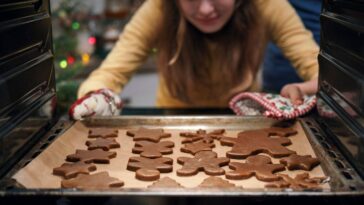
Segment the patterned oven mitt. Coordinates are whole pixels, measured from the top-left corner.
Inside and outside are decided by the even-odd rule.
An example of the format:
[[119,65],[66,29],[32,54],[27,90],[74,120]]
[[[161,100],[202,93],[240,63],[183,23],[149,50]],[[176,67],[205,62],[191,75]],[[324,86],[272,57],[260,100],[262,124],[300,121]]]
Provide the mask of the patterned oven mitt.
[[230,108],[238,115],[262,115],[273,118],[280,119],[291,119],[296,118],[305,114],[311,110],[316,104],[316,96],[305,96],[304,99],[303,104],[298,106],[292,104],[289,98],[282,97],[279,94],[263,93],[245,92],[239,94],[232,99],[229,104]]

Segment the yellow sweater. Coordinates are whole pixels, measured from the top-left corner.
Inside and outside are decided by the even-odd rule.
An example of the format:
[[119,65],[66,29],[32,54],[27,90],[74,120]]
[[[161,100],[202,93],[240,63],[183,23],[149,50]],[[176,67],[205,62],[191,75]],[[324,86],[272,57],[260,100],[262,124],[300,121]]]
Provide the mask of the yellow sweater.
[[[103,88],[108,88],[116,92],[120,92],[140,65],[145,61],[149,54],[155,41],[158,37],[157,28],[161,21],[161,5],[164,0],[147,0],[141,7],[126,26],[117,43],[113,49],[98,69],[91,73],[87,80],[81,85],[77,96],[80,97],[91,91]],[[318,66],[317,57],[319,49],[314,41],[311,33],[305,29],[301,21],[287,0],[256,0],[259,11],[266,29],[268,39],[262,39],[266,44],[270,39],[278,45],[282,50],[284,54],[292,63],[297,70],[299,75],[305,80],[309,80],[317,76],[318,70]],[[227,107],[229,99],[238,92],[247,91],[251,90],[255,86],[256,73],[247,73],[243,82],[238,87],[231,90],[227,90],[223,96],[217,96],[215,91],[223,89],[224,81],[230,79],[223,79],[219,78],[219,68],[211,68],[214,74],[211,77],[211,87],[206,90],[198,90],[193,96],[192,103],[187,104],[171,96],[165,84],[165,80],[160,74],[157,95],[157,106],[164,107]],[[212,61],[211,65],[215,65]]]

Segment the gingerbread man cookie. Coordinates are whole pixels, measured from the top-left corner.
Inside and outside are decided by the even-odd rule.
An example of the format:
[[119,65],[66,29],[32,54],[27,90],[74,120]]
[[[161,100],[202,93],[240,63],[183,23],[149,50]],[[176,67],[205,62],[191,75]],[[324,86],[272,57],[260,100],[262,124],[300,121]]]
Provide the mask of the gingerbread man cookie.
[[114,129],[106,128],[93,128],[89,130],[88,138],[116,138],[118,135],[118,130]]
[[104,151],[108,151],[109,149],[116,148],[120,148],[120,144],[114,139],[100,138],[98,138],[95,140],[89,141],[91,140],[86,141],[86,145],[88,146],[88,150],[103,149]]
[[127,169],[131,171],[136,171],[136,178],[143,181],[153,181],[159,179],[160,175],[160,173],[167,173],[172,171],[173,169],[173,159],[165,157],[164,157],[153,159],[142,157],[131,157],[128,162]]
[[226,157],[222,157],[218,158],[216,153],[212,151],[202,151],[197,153],[194,157],[195,158],[184,157],[180,157],[177,159],[178,163],[183,165],[182,169],[177,170],[177,175],[180,176],[191,176],[196,174],[200,171],[204,171],[206,174],[211,175],[222,175],[226,172],[221,167],[226,165],[228,164],[230,160]]
[[184,187],[173,179],[172,179],[168,177],[163,177],[165,178],[162,178],[155,182],[151,185],[148,186],[148,188],[184,188]]
[[281,178],[274,174],[272,174],[276,172],[285,170],[285,169],[284,165],[280,164],[272,164],[270,157],[259,155],[257,156],[251,156],[246,159],[246,163],[233,162],[229,163],[229,167],[234,170],[230,172],[226,173],[226,178],[231,179],[246,179],[251,177],[255,175],[258,180],[270,182],[271,181],[279,180]]
[[[227,157],[235,159],[242,159],[254,154],[264,153],[268,154],[273,157],[282,157],[297,153],[284,147],[291,144],[291,141],[286,137],[292,134],[297,133],[293,130],[288,128],[268,128],[270,129],[253,130],[241,132],[239,133],[237,138],[226,137],[220,138],[221,145],[233,146],[231,151],[227,152]],[[269,137],[273,135],[277,135],[281,137],[275,138]]]
[[88,164],[83,162],[77,162],[72,164],[70,163],[65,163],[63,164],[59,167],[53,169],[53,174],[55,175],[62,176],[66,179],[74,178],[75,177],[79,174],[89,174],[91,171],[95,171],[96,170],[96,166],[92,164]]
[[119,180],[119,179],[112,177],[109,176],[107,172],[102,172],[91,175],[80,174],[75,178],[61,181],[61,187],[64,188],[75,188],[84,190],[87,189],[91,190],[98,189],[102,189],[119,188],[123,186],[124,182]]
[[323,188],[319,185],[324,182],[327,178],[325,177],[318,177],[310,178],[309,174],[308,173],[304,173],[302,174],[298,174],[295,178],[291,178],[290,176],[283,174],[279,174],[277,175],[281,177],[281,180],[267,184],[266,187],[269,188],[284,188],[301,189],[305,188],[310,189],[321,189]]
[[201,151],[211,151],[215,146],[216,145],[212,142],[208,143],[203,141],[199,141],[197,142],[185,144],[185,146],[180,149],[182,151],[180,152],[190,153],[194,155],[197,153]]
[[76,154],[68,155],[66,159],[68,161],[73,162],[82,161],[86,163],[92,163],[90,162],[97,163],[106,163],[106,164],[110,163],[110,159],[113,158],[115,158],[117,154],[116,152],[110,152],[99,149],[95,149],[97,150],[76,150]]
[[224,129],[220,129],[212,131],[208,133],[206,132],[208,131],[200,129],[195,132],[197,133],[185,132],[180,133],[180,136],[188,138],[182,141],[182,144],[195,142],[201,140],[205,142],[206,143],[211,143],[215,140],[213,139],[219,139],[224,136],[222,135],[226,132],[225,131]]
[[303,170],[310,171],[316,166],[320,164],[320,161],[316,158],[312,158],[311,155],[306,155],[302,156],[295,154],[293,154],[288,157],[281,159],[280,162],[281,163],[287,166],[288,170],[296,170],[300,169]]
[[129,130],[127,131],[127,135],[133,137],[134,142],[135,141],[139,141],[144,140],[155,142],[159,142],[161,138],[166,138],[171,136],[171,134],[169,133],[164,133],[163,129],[149,129],[141,127],[136,131]]
[[231,188],[236,187],[235,184],[233,184],[228,181],[221,178],[219,177],[211,176],[203,180],[203,182],[197,187],[206,188]]
[[153,158],[157,158],[162,157],[162,154],[171,154],[173,151],[174,143],[170,141],[164,141],[156,143],[147,141],[140,141],[135,143],[135,147],[133,148],[132,152],[137,154],[141,154],[142,157]]

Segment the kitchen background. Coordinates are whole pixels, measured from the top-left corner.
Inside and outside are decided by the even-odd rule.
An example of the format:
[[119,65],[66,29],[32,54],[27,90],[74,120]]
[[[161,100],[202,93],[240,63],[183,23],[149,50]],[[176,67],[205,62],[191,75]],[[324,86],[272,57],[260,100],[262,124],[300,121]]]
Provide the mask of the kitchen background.
[[[52,0],[51,3],[53,31],[53,39],[55,58],[57,88],[59,107],[62,112],[66,112],[70,106],[76,99],[76,95],[78,87],[83,80],[95,69],[96,69],[113,47],[124,27],[130,19],[133,14],[143,2],[145,0],[89,0],[85,1],[79,0]],[[121,96],[126,106],[133,107],[154,107],[156,87],[158,82],[154,60],[152,55],[136,74],[125,88]]]

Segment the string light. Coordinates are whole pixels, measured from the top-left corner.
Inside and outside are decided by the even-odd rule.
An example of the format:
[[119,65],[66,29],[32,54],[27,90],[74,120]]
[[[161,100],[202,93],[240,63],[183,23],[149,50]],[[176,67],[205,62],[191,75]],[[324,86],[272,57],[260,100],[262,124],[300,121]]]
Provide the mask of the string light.
[[96,38],[94,37],[89,37],[88,40],[89,44],[93,45],[96,44]]
[[86,53],[82,55],[82,61],[84,65],[88,64],[90,60],[90,55]]
[[78,30],[80,27],[80,23],[76,22],[74,22],[72,23],[72,27],[74,30]]
[[68,56],[67,59],[67,63],[71,65],[75,62],[75,58],[72,56]]
[[67,68],[68,64],[66,60],[64,60],[60,61],[60,62],[59,66],[60,64],[60,68],[65,69]]

